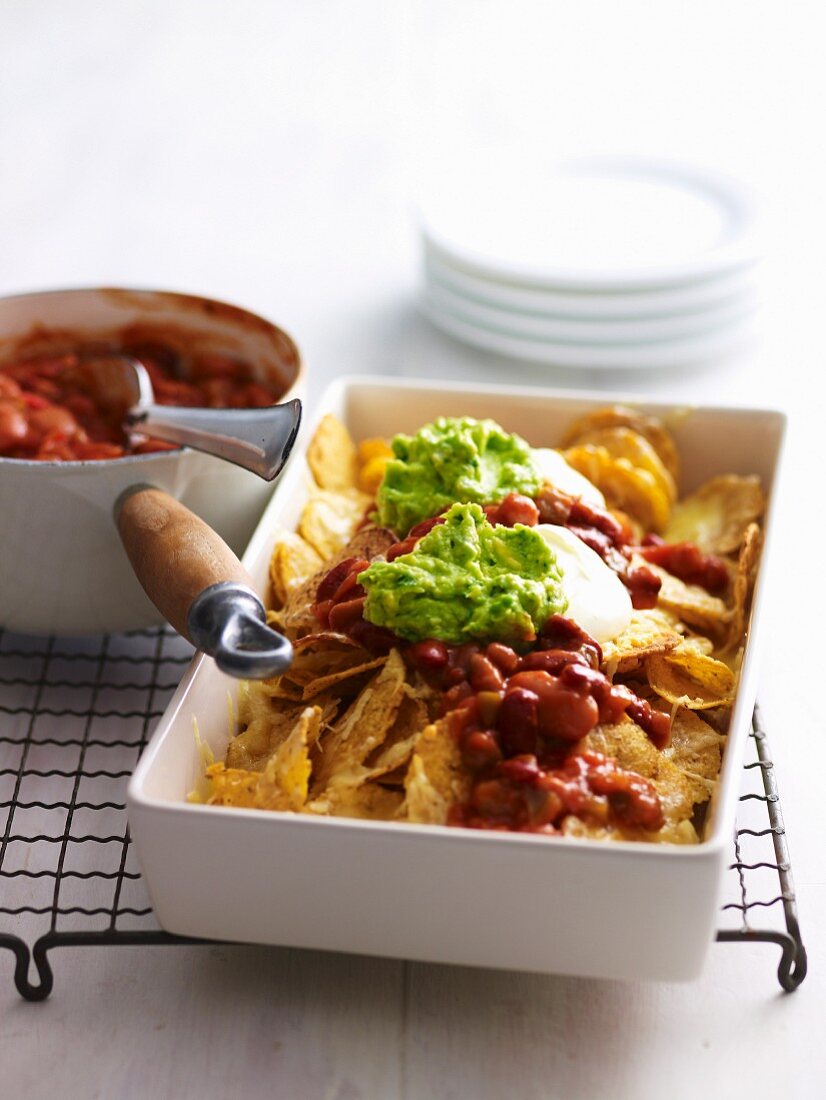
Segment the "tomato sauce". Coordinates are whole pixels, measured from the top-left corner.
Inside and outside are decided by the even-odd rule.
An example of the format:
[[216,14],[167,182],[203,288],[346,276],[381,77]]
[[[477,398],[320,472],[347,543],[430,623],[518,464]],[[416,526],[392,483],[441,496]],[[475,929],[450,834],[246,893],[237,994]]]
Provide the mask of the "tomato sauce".
[[[81,369],[81,357],[86,348],[75,352],[29,357],[0,364],[0,457],[48,461],[98,460],[177,449],[176,445],[148,438],[131,443],[123,431],[118,414],[103,406],[90,383],[88,369]],[[281,388],[257,380],[250,362],[226,354],[182,354],[161,342],[96,345],[93,350],[102,354],[119,353],[138,359],[148,371],[157,404],[207,408],[253,408],[271,405],[281,397]]]

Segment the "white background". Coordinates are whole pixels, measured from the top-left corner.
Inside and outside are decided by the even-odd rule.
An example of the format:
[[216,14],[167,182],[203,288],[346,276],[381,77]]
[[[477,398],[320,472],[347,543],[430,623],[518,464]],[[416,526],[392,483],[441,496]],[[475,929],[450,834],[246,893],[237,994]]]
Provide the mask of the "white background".
[[43,1005],[23,1005],[12,991],[10,957],[0,956],[0,1062],[4,1092],[34,1097],[259,1096],[317,1098],[632,1096],[816,1096],[826,1091],[823,1027],[826,951],[822,679],[823,627],[823,286],[825,170],[822,152],[826,79],[817,4],[716,0],[579,0],[563,4],[525,0],[260,0],[109,0],[0,0],[0,292],[84,284],[133,284],[203,292],[257,309],[288,328],[305,352],[312,394],[345,370],[604,386],[600,374],[539,371],[463,348],[432,331],[416,312],[416,248],[409,215],[416,177],[466,144],[496,138],[562,154],[587,149],[647,152],[704,161],[739,174],[762,193],[767,245],[761,346],[736,362],[699,371],[612,380],[619,388],[788,409],[791,434],[764,660],[763,706],[778,763],[812,974],[792,998],[774,992],[774,949],[715,946],[702,981],[688,986],[642,986],[497,974],[274,950],[178,948],[61,953],[54,999]]

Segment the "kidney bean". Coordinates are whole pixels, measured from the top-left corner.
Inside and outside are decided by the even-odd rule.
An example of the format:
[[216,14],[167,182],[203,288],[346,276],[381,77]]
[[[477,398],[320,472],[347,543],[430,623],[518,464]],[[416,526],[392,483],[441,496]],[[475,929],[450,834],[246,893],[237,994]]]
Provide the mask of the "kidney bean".
[[403,555],[410,553],[415,547],[417,540],[409,537],[396,543],[389,548],[386,553],[386,561],[391,562]]
[[529,497],[516,493],[509,493],[499,504],[485,510],[491,523],[512,527],[518,523],[528,526],[535,526],[539,520],[539,510],[535,502]]
[[520,672],[525,671],[541,670],[553,674],[558,674],[564,667],[574,664],[583,667],[589,667],[587,657],[578,652],[560,649],[551,649],[532,652],[519,659],[518,667]]
[[592,730],[599,720],[599,711],[596,701],[590,696],[560,686],[540,697],[539,710],[539,718],[540,728],[545,736],[573,741],[579,740]]
[[557,677],[541,671],[519,672],[509,683],[519,682],[519,686],[525,688],[538,696],[537,713],[540,731],[546,736],[566,740],[579,740],[595,726],[599,719],[598,706],[590,695],[580,693],[564,686]]
[[635,698],[631,690],[624,685],[612,685],[607,680],[600,684],[594,686],[592,694],[599,708],[599,719],[601,723],[617,723],[627,711],[630,704]]
[[319,584],[316,593],[316,603],[333,599],[339,587],[351,572],[359,572],[370,564],[364,559],[352,557],[343,560],[333,567],[326,575]]
[[671,732],[671,720],[668,714],[651,707],[647,701],[635,697],[627,708],[626,715],[644,730],[657,749],[662,749],[669,743]]
[[517,653],[510,647],[501,643],[495,642],[489,644],[485,651],[486,656],[504,673],[509,675],[515,672],[519,666],[520,659]]
[[340,585],[332,598],[334,603],[341,603],[358,596],[366,596],[366,592],[358,582],[359,569],[353,569]]
[[462,735],[460,747],[464,763],[473,770],[480,770],[501,761],[502,753],[494,733],[487,729],[471,729]]
[[465,643],[459,646],[450,648],[449,652],[450,668],[459,668],[467,675],[469,674],[471,658],[480,652],[480,646],[473,643]]
[[364,648],[373,653],[382,654],[388,653],[398,642],[396,635],[391,631],[385,628],[377,626],[361,618],[352,623],[347,632],[352,639]]
[[29,414],[29,422],[30,438],[35,441],[43,439],[47,436],[60,436],[64,438],[71,436],[77,432],[79,428],[78,422],[69,410],[56,406],[49,406],[45,408],[32,410]]
[[448,662],[448,650],[444,643],[432,639],[428,639],[408,646],[405,652],[405,657],[412,666],[422,672],[431,674],[440,672],[447,668]]
[[536,756],[532,754],[521,754],[501,762],[497,767],[498,774],[514,782],[528,784],[534,784],[541,774]]
[[407,534],[407,538],[417,540],[430,532],[435,526],[443,524],[445,520],[444,516],[436,516],[423,521],[413,526]]
[[0,453],[17,448],[26,440],[29,430],[29,426],[26,418],[21,411],[10,402],[0,401]]
[[567,526],[574,498],[550,486],[546,485],[539,493],[535,499],[541,522],[561,526]]
[[607,682],[602,673],[586,664],[569,664],[560,670],[559,677],[561,683],[577,691],[593,693],[596,689],[601,687]]
[[615,545],[622,545],[626,528],[612,515],[608,511],[597,506],[587,504],[579,498],[574,498],[569,513],[569,522],[573,525],[580,525],[593,527],[607,535]]
[[575,651],[581,654],[585,661],[595,668],[599,668],[602,663],[603,655],[599,643],[579,627],[576,623],[561,616],[552,616],[544,625],[540,637],[540,643],[544,649],[549,650],[558,649]]
[[647,565],[629,566],[620,577],[628,590],[631,597],[633,607],[638,610],[650,609],[656,606],[658,597],[662,582],[660,577]]
[[468,672],[470,682],[474,690],[478,692],[498,692],[504,689],[504,678],[500,670],[485,656],[477,652],[470,657]]
[[353,624],[363,618],[363,612],[365,601],[364,596],[339,604],[334,604],[329,613],[329,625],[332,630],[341,633],[346,633]]
[[465,680],[455,684],[446,691],[442,697],[441,712],[445,714],[456,708],[459,704],[473,696],[473,691],[469,683]]
[[540,697],[534,692],[518,685],[509,689],[502,700],[497,717],[496,725],[501,735],[503,749],[507,755],[516,755],[535,752],[539,725],[538,709]]

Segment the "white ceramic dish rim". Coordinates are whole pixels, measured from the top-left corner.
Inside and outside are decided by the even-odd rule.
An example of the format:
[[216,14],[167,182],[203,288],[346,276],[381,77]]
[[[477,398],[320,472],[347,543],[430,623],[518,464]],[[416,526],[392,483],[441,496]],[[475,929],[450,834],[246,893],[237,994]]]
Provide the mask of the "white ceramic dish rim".
[[619,290],[675,287],[719,274],[736,271],[754,264],[760,256],[755,205],[747,188],[728,175],[670,159],[626,156],[586,156],[563,162],[559,167],[564,170],[579,168],[603,170],[607,167],[620,176],[638,174],[642,171],[682,183],[689,182],[696,188],[713,195],[732,215],[733,224],[738,232],[735,239],[721,244],[701,257],[647,268],[594,272],[550,265],[539,271],[501,261],[494,261],[483,253],[455,244],[434,225],[423,210],[418,211],[419,231],[429,247],[454,266],[482,277],[523,286],[565,290]]
[[[12,302],[16,300],[50,296],[65,293],[92,293],[105,289],[121,290],[138,294],[172,293],[179,297],[210,301],[223,306],[229,306],[263,322],[284,336],[291,344],[296,356],[296,371],[294,379],[278,400],[288,400],[304,380],[305,369],[300,350],[292,336],[279,326],[253,311],[222,299],[217,299],[188,292],[168,291],[145,287],[119,286],[114,288],[87,285],[74,287],[62,287],[4,295],[3,301]],[[14,458],[0,455],[0,466],[41,468],[59,476],[63,471],[67,476],[82,469],[108,467],[114,463],[124,465],[151,463],[169,455],[168,451],[143,454],[131,454],[116,458],[84,460],[38,460]],[[179,452],[191,452],[192,448],[182,446],[175,449]]]
[[[757,672],[757,648],[761,635],[759,624],[764,606],[768,556],[777,508],[777,487],[782,469],[786,416],[777,410],[743,406],[708,405],[695,407],[731,414],[768,414],[780,418],[781,430],[772,492],[764,522],[764,545],[752,602],[748,636],[735,703],[731,716],[727,744],[716,793],[709,833],[700,843],[691,846],[647,844],[624,841],[610,842],[568,837],[554,837],[483,830],[458,829],[445,826],[371,821],[305,815],[171,801],[145,794],[142,787],[163,739],[168,735],[186,701],[191,683],[200,673],[207,658],[202,654],[195,655],[140,759],[128,786],[128,803],[167,814],[206,815],[222,814],[249,821],[271,820],[273,829],[334,829],[393,835],[461,838],[463,844],[542,845],[552,852],[558,845],[592,855],[609,851],[643,860],[701,860],[731,844],[743,753],[751,722]],[[636,405],[663,413],[686,408],[636,394],[478,384],[473,392],[484,395],[570,399],[595,403]],[[456,394],[468,390],[462,383],[420,381],[365,375],[347,375],[327,387],[319,402],[320,410],[306,430],[305,441],[309,441],[328,404],[351,386],[375,386]],[[247,566],[257,559],[270,534],[270,513],[275,512],[282,481],[275,491],[242,559]],[[291,466],[299,459],[296,451],[287,464]]]

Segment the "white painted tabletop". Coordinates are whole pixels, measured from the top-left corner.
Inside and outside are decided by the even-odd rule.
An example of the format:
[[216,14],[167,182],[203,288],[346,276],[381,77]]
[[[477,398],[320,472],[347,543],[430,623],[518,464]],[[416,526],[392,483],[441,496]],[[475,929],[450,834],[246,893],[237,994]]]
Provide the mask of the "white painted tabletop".
[[[814,109],[826,92],[813,2],[780,10],[771,2],[584,1],[565,7],[526,0],[363,2],[143,0],[4,0],[0,13],[0,292],[85,284],[128,284],[203,292],[257,309],[288,328],[304,350],[310,373],[310,404],[325,382],[346,371],[616,388],[635,393],[785,408],[791,425],[764,651],[762,702],[783,798],[811,973],[797,994],[782,995],[774,977],[778,953],[772,946],[714,945],[701,980],[685,985],[638,985],[469,970],[287,950],[214,947],[63,949],[54,955],[55,993],[45,1004],[24,1004],[13,990],[10,953],[0,952],[0,1095],[35,1098],[297,1097],[301,1100],[594,1097],[812,1097],[826,1095],[826,872],[824,868],[824,708],[818,696],[822,674],[824,508],[823,198],[826,182]],[[738,173],[762,191],[768,253],[760,343],[737,361],[691,372],[613,376],[525,367],[462,347],[432,330],[416,310],[417,260],[410,210],[416,173],[459,139],[540,140],[559,153],[590,147],[696,158]]]

